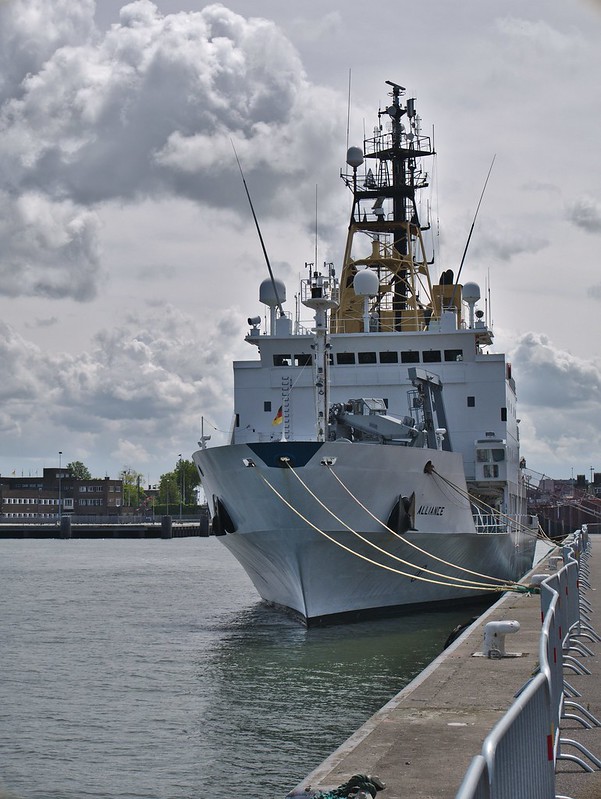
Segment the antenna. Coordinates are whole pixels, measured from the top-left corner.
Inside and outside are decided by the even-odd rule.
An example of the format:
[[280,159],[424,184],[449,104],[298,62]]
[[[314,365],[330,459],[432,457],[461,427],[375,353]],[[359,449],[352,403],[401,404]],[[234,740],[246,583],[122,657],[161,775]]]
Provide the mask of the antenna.
[[351,70],[349,67],[348,86],[347,116],[346,144],[347,152],[349,147],[350,122],[351,104]]
[[281,317],[285,316],[275,280],[264,242],[249,191],[239,159],[233,141],[230,139],[235,156],[240,172],[255,224],[265,259],[278,308]]
[[316,183],[315,192],[315,240],[314,244],[315,256],[315,265],[317,269],[318,257],[318,187]]
[[479,211],[487,186],[494,164],[496,158],[496,154],[494,154],[479,200],[468,236],[463,254],[455,283],[453,294],[451,300],[451,307],[454,303],[455,297],[461,273],[467,253]]

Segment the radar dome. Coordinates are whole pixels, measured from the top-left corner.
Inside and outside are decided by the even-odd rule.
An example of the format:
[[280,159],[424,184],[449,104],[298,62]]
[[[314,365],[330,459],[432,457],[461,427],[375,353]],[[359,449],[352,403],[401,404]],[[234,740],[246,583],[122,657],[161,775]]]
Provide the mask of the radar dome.
[[475,303],[480,299],[481,295],[479,286],[473,282],[468,282],[463,285],[462,295],[464,300],[469,303]]
[[286,300],[286,288],[284,283],[280,280],[276,279],[272,282],[271,279],[266,279],[260,284],[259,293],[259,300],[261,303],[273,308],[277,307],[278,303],[283,304]]
[[355,169],[359,167],[363,163],[364,159],[363,152],[360,147],[350,147],[347,151],[347,164]]
[[356,295],[361,296],[367,296],[372,297],[378,295],[379,285],[379,279],[376,273],[369,269],[367,269],[357,272],[354,278],[353,287]]

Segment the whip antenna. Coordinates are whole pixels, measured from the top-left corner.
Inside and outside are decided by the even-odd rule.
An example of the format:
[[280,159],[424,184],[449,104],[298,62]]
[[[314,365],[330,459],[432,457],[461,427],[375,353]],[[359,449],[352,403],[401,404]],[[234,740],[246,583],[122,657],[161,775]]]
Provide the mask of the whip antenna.
[[451,305],[453,305],[459,281],[460,276],[468,250],[471,238],[479,211],[487,186],[494,164],[496,157],[496,153],[493,157],[479,200],[468,236],[455,283],[455,287],[451,301]]
[[244,175],[233,141],[230,139],[235,156],[240,172],[258,235],[265,259],[277,304],[280,316],[283,317],[285,316],[283,308],[281,303],[277,286],[261,232],[248,187]]

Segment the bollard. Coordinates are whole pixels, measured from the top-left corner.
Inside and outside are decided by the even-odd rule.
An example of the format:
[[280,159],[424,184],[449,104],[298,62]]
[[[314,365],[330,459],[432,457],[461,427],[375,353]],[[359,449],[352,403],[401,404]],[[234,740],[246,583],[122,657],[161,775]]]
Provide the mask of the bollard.
[[505,649],[505,635],[519,632],[520,626],[518,620],[507,620],[505,621],[494,621],[486,624],[484,630],[484,656],[490,659],[498,659],[509,656]]
[[161,539],[170,539],[173,537],[172,526],[172,518],[169,514],[161,518]]
[[71,539],[71,517],[62,515],[60,522],[60,539]]

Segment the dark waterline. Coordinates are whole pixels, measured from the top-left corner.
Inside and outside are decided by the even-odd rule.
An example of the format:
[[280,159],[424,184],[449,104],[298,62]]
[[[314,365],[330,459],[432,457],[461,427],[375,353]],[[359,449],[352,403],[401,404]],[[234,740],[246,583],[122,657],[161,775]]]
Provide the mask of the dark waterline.
[[3,675],[0,684],[0,789],[21,799],[177,799],[250,797],[280,799],[374,712],[403,687],[439,653],[450,631],[478,611],[466,608],[308,630],[260,602],[246,575],[217,540],[192,538],[168,541],[138,540],[4,541],[0,543],[0,643]]

